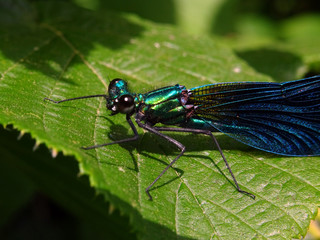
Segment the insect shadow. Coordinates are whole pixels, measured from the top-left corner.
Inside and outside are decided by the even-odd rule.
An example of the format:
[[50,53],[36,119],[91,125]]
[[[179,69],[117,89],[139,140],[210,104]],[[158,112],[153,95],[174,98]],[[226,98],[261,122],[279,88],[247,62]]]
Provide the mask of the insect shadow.
[[[120,143],[119,145],[127,151],[129,152],[134,167],[124,166],[129,170],[137,172],[139,171],[136,156],[132,151],[137,150],[139,154],[144,156],[150,160],[158,161],[165,166],[167,166],[167,162],[151,155],[153,154],[166,155],[168,158],[176,156],[178,149],[174,146],[169,145],[164,139],[160,138],[149,132],[139,133],[139,138],[137,141],[128,143]],[[213,163],[215,167],[227,180],[227,181],[233,185],[233,183],[215,162],[220,161],[220,156],[213,160],[212,157],[201,154],[194,154],[195,152],[212,151],[218,151],[211,139],[204,135],[185,133],[177,133],[169,132],[167,135],[175,139],[185,145],[187,150],[185,156],[190,158],[205,159]],[[264,157],[274,155],[257,150],[239,142],[223,134],[218,134],[217,138],[222,147],[227,151],[232,150],[244,151],[252,153],[257,157]],[[128,128],[121,124],[117,124],[109,118],[105,116],[98,116],[101,118],[105,119],[109,128],[105,131],[106,141],[114,141],[131,137],[132,135]],[[172,168],[178,173],[177,176],[159,185],[152,187],[150,191],[160,188],[182,177],[185,172],[181,169],[174,166]],[[123,164],[116,164],[113,162],[106,160],[99,163],[115,166],[123,167]],[[87,154],[95,158],[96,156],[88,151]],[[193,143],[197,141],[197,145]],[[179,161],[185,160],[184,158]]]

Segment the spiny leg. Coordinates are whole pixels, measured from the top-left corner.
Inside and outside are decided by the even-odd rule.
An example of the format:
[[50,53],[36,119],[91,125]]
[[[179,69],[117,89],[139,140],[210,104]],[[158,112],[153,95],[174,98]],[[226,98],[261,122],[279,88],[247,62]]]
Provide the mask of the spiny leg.
[[163,131],[182,132],[187,132],[199,134],[204,134],[210,136],[214,142],[217,147],[219,152],[222,157],[229,172],[232,177],[237,190],[238,190],[238,192],[245,194],[249,196],[253,199],[255,199],[255,195],[246,191],[245,191],[240,188],[238,183],[227,161],[217,140],[214,136],[211,131],[207,130],[196,129],[188,128],[173,128],[159,127],[155,127],[153,128],[157,131]]
[[134,125],[130,117],[127,113],[126,118],[127,121],[134,133],[134,135],[133,137],[120,140],[115,141],[113,142],[101,144],[96,145],[87,147],[81,147],[82,149],[87,150],[101,147],[109,145],[118,144],[132,141],[136,141],[137,140],[139,136],[135,126]]
[[183,155],[185,151],[185,146],[176,140],[168,136],[161,133],[154,128],[145,124],[141,123],[139,119],[136,119],[137,124],[142,128],[163,138],[167,140],[168,142],[172,143],[178,147],[181,151],[179,155],[172,161],[167,165],[167,166],[158,176],[145,190],[146,194],[149,196],[149,200],[152,200],[152,197],[150,193],[149,192],[150,188],[158,181],[169,168]]

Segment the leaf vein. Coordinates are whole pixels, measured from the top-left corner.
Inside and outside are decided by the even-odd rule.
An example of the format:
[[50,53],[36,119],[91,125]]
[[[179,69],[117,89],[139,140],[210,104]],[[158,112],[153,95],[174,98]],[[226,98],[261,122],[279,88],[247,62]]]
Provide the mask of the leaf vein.
[[[282,211],[280,212],[282,212],[290,217],[298,227],[301,232],[302,230],[302,228],[301,227],[293,216],[291,215],[282,208],[276,204],[271,201],[271,200],[264,196],[264,197],[259,196],[263,199],[280,210]],[[198,161],[193,159],[195,161],[212,170],[213,170],[213,169],[205,164],[202,163]],[[250,188],[245,187],[248,189],[249,189],[250,192]],[[254,194],[257,196],[257,193]],[[230,166],[231,168],[233,167],[231,166]],[[239,185],[241,186],[240,183]]]
[[107,91],[108,87],[108,86],[105,80],[91,64],[87,61],[82,53],[64,36],[62,32],[51,26],[47,24],[42,24],[43,27],[51,31],[52,32],[62,40],[76,55],[80,57],[80,58],[87,67],[97,76],[100,81],[104,86]]
[[26,55],[22,57],[18,60],[12,65],[2,73],[0,73],[1,74],[0,79],[0,81],[3,80],[7,73],[9,72],[19,65],[19,63],[21,63],[23,62],[29,57],[33,54],[38,51],[42,48],[50,43],[55,37],[56,36],[49,38],[42,43],[42,44],[38,46],[34,46],[31,51],[29,51]]
[[[255,232],[257,232],[262,236],[264,235],[256,229],[250,224],[245,221],[240,217],[235,214],[229,210],[216,203],[211,200],[208,201],[210,202],[214,205],[220,208],[233,216],[240,221],[246,225],[252,230]],[[264,237],[263,237],[263,239],[268,239]]]

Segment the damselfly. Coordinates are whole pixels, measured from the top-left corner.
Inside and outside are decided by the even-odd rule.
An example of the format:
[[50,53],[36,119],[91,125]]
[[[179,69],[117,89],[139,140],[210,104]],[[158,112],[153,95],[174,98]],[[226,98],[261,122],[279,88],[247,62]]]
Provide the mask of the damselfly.
[[[254,195],[241,189],[217,141],[212,132],[220,131],[239,141],[258,149],[277,154],[291,156],[311,156],[320,155],[320,75],[308,78],[281,83],[265,82],[245,82],[221,83],[206,85],[189,89],[179,84],[162,88],[142,94],[129,92],[126,81],[119,79],[112,80],[109,85],[108,94],[92,95],[72,98],[56,101],[48,98],[44,99],[56,103],[87,98],[103,97],[106,101],[106,105],[113,115],[121,113],[126,115],[126,119],[134,134],[133,137],[107,143],[82,148],[87,150],[115,144],[138,140],[138,133],[131,119],[132,115],[138,126],[166,140],[179,148],[181,152],[167,166],[159,175],[145,190],[150,200],[153,200],[149,190],[159,179],[185,152],[185,146],[173,138],[162,133],[163,131],[178,132],[185,132],[209,135],[216,145],[232,177],[238,191],[248,195],[254,199]],[[156,127],[158,123],[177,127]]]

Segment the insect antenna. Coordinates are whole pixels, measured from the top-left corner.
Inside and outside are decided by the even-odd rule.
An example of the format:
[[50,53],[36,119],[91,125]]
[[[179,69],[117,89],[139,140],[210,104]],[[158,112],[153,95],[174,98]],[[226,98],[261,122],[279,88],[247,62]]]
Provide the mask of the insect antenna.
[[90,98],[99,97],[103,97],[107,100],[108,99],[107,95],[103,94],[99,94],[97,95],[91,95],[78,97],[66,99],[58,101],[56,101],[52,99],[45,97],[44,100],[47,100],[55,103],[59,103],[69,101],[81,99]]

